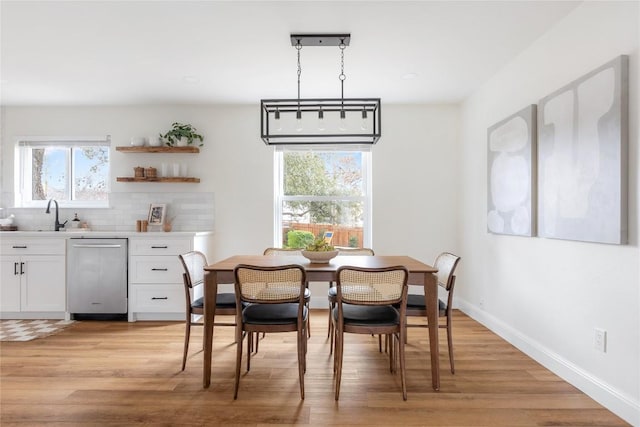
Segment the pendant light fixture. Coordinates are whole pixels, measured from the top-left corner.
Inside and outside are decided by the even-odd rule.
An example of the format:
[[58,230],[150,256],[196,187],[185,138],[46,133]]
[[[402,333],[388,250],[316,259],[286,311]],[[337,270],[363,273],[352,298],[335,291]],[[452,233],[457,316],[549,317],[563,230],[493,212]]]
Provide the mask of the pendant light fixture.
[[[350,34],[291,34],[291,43],[297,51],[297,99],[261,99],[261,137],[266,145],[371,144],[375,144],[381,136],[381,119],[380,98],[344,98],[344,84],[346,79],[344,63],[344,52],[350,41]],[[308,46],[314,47],[325,46],[339,47],[340,57],[340,98],[317,98],[309,99],[301,98],[301,49]]]

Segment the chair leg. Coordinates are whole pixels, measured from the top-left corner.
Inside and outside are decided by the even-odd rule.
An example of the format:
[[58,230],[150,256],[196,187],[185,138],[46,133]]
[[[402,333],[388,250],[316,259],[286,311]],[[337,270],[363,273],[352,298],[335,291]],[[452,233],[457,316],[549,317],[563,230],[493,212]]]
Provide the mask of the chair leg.
[[305,344],[307,337],[308,332],[304,329],[307,329],[303,327],[303,329],[297,332],[297,340],[298,362],[299,377],[300,393],[301,399],[304,399],[304,376],[306,367]]
[[329,329],[328,334],[330,346],[330,355],[332,355],[334,351],[335,343],[335,327],[333,317],[333,310],[332,305],[330,302],[329,321]]
[[336,331],[334,331],[333,342],[333,350],[334,348],[333,355],[333,373],[335,376],[337,371],[337,367],[338,359],[337,361],[338,356],[337,349],[337,335]]
[[405,350],[405,342],[406,340],[401,330],[399,338],[397,339],[398,345],[398,350],[400,361],[400,369],[402,389],[403,396],[403,400],[407,400],[406,375]]
[[448,346],[450,363],[451,373],[455,375],[454,360],[453,352],[452,331],[452,324],[450,316],[447,316],[447,328],[446,326],[447,334]]
[[184,371],[186,366],[186,362],[188,351],[190,336],[191,322],[190,315],[188,315],[188,318],[185,324],[185,338],[183,354],[182,367],[182,371]]
[[[248,351],[247,354],[247,372],[251,371],[250,370],[251,352],[252,351]],[[247,333],[248,348],[249,347],[251,347],[251,344],[248,343],[253,339],[254,334],[252,333]]]
[[335,384],[335,400],[338,401],[339,397],[341,381],[342,368],[343,358],[344,332],[336,329],[335,333],[336,337],[335,360],[335,365],[338,365],[334,368],[336,373]]
[[303,342],[304,348],[303,347],[304,352],[303,355],[304,369],[304,373],[306,373],[306,359],[308,347],[308,338],[305,334],[305,338]]
[[332,322],[332,317],[331,319],[332,313],[332,305],[333,304],[329,303],[328,326],[328,329],[327,338],[329,338],[331,337],[332,327],[333,327]]
[[388,342],[389,354],[390,372],[392,373],[394,372],[394,368],[395,348],[394,335],[385,335],[385,347],[387,347]]
[[244,337],[242,331],[238,334],[238,329],[236,332],[237,349],[236,362],[235,377],[234,396],[234,400],[238,399],[237,398],[239,386],[240,376],[240,370],[242,355],[242,345]]

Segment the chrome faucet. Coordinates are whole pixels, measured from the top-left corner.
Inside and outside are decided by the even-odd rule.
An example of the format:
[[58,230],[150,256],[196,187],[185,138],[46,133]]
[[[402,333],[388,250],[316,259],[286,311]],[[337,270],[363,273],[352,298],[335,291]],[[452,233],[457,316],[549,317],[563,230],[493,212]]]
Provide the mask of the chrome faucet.
[[55,228],[54,226],[55,231],[59,231],[60,229],[65,227],[66,221],[63,223],[59,223],[59,211],[58,202],[54,199],[53,198],[49,200],[45,214],[50,214],[50,208],[52,200],[55,204]]

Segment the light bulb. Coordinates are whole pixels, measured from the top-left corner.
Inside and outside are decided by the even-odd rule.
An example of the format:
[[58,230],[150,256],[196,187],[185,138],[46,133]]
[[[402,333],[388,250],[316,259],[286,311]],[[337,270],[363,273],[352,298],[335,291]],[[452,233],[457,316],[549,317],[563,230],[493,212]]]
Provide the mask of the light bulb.
[[342,131],[346,131],[347,129],[346,118],[346,114],[344,110],[341,110],[340,113],[340,117],[339,130]]
[[362,113],[361,130],[367,130],[367,124],[368,126],[367,119],[367,114],[366,110],[363,109]]
[[276,127],[275,125],[276,131],[282,131],[282,123],[280,119],[280,113],[278,109],[276,109],[275,113],[274,111],[274,116]]
[[301,112],[299,109],[296,113],[296,131],[300,132],[301,131],[303,130],[302,117]]
[[324,113],[321,107],[318,113],[318,116],[317,127],[319,131],[323,131],[325,130],[324,117]]

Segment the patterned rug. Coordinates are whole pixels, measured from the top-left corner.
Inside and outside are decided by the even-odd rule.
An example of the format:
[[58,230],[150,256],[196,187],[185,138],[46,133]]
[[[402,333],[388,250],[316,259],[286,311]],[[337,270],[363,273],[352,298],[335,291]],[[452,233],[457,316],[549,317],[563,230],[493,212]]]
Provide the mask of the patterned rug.
[[0,341],[28,341],[52,335],[62,330],[73,323],[73,320],[68,321],[64,320],[0,320]]

